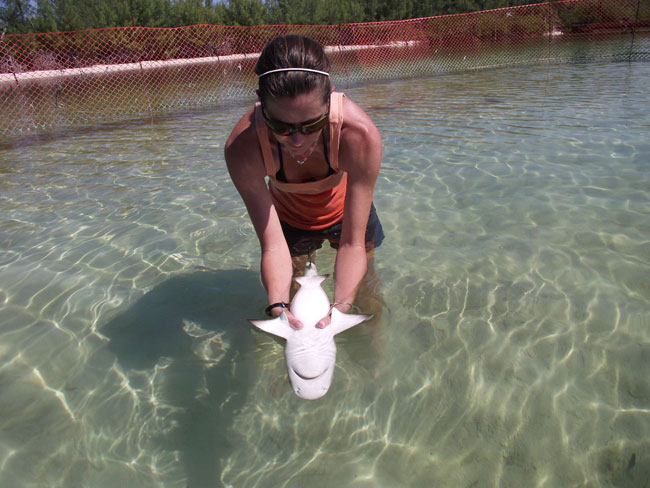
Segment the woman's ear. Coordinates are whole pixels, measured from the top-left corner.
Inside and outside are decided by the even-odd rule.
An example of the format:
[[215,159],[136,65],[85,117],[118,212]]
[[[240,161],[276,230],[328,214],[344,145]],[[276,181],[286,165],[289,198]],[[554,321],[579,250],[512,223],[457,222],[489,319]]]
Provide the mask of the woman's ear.
[[330,93],[333,93],[335,90],[335,86],[332,82],[331,86]]
[[258,89],[256,89],[256,94],[259,101],[261,101],[261,99],[260,90]]

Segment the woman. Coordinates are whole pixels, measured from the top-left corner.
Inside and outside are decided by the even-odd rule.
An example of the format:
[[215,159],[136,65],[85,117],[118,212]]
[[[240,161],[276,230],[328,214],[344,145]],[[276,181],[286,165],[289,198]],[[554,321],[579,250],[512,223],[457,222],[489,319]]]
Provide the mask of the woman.
[[[382,142],[378,130],[364,111],[341,93],[334,92],[329,75],[329,61],[321,45],[307,36],[289,35],[276,38],[269,42],[260,55],[255,70],[259,80],[258,102],[236,125],[226,143],[225,156],[230,175],[245,204],[261,245],[261,276],[270,303],[265,312],[274,317],[285,311],[292,327],[299,329],[303,326],[288,310],[293,273],[300,271],[310,253],[319,248],[326,238],[336,250],[334,306],[343,312],[348,312],[368,268],[373,249],[379,245],[384,236],[373,206],[373,193],[381,162]],[[322,318],[317,327],[326,327],[330,316]]]

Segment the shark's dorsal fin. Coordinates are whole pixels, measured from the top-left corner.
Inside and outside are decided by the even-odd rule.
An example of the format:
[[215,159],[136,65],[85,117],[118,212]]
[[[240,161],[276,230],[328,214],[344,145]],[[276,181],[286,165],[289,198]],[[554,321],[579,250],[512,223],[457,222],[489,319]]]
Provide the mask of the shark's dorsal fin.
[[290,325],[285,312],[284,311],[281,315],[274,319],[262,320],[249,320],[250,323],[259,329],[273,335],[287,339],[289,335],[293,330]]
[[330,325],[333,329],[333,336],[348,329],[372,317],[371,315],[357,314],[348,314],[340,312],[337,308],[332,308],[331,320]]

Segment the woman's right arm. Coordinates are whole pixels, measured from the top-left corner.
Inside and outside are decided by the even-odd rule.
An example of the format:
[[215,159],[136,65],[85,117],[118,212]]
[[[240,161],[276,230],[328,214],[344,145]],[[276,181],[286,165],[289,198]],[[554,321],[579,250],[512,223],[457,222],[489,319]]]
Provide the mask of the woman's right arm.
[[[251,122],[252,118],[252,110],[236,125],[226,143],[225,150],[226,164],[232,180],[243,200],[261,245],[261,278],[267,293],[269,304],[281,302],[289,303],[293,267],[290,254],[271,195],[266,183],[265,167],[254,127]],[[298,329],[303,325],[287,311],[291,325]],[[273,315],[278,315],[283,311],[280,307],[272,310]]]

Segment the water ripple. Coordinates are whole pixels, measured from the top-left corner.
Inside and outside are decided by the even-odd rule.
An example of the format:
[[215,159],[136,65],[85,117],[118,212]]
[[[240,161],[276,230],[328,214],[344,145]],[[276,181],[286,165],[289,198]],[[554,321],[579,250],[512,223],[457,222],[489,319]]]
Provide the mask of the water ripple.
[[[248,328],[245,319],[261,314],[265,303],[258,273],[260,247],[224,165],[222,150],[229,128],[247,107],[235,103],[225,108],[55,137],[29,147],[4,149],[0,230],[0,486],[124,486],[163,487],[210,486],[262,487],[331,486],[642,486],[649,476],[650,394],[646,373],[650,357],[650,182],[648,178],[648,65],[641,62],[510,68],[352,87],[347,94],[369,110],[384,138],[384,160],[374,199],[387,236],[375,259],[386,308],[374,325],[361,325],[341,335],[334,382],[328,396],[316,402],[302,402],[289,390],[281,343]],[[326,248],[317,255],[318,268],[333,268],[334,253]]]

